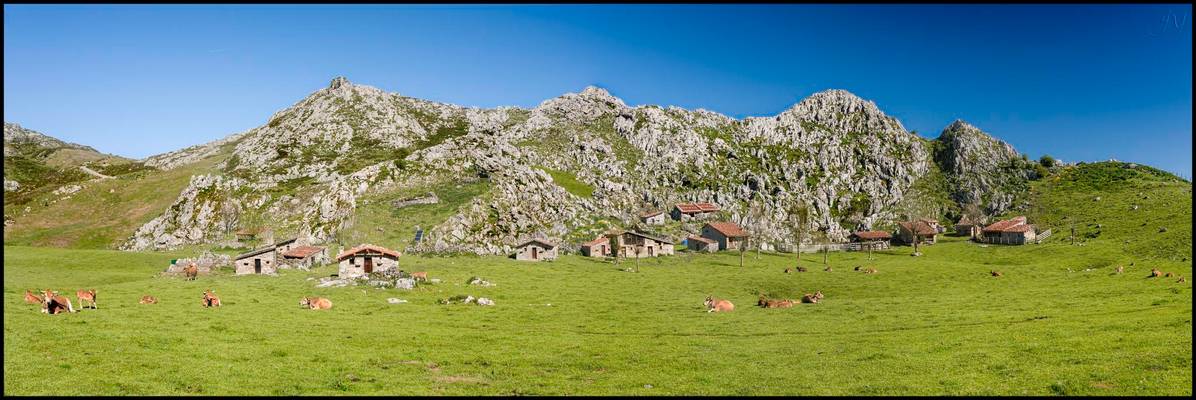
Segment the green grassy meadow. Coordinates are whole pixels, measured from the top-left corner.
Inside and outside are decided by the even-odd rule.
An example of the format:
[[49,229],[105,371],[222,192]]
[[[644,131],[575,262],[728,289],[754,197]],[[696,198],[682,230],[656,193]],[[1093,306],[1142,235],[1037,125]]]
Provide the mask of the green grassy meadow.
[[[308,278],[335,273],[333,265],[306,272],[287,269],[279,277],[214,275],[192,281],[156,276],[174,255],[5,246],[5,394],[244,394],[267,395],[326,394],[529,394],[552,395],[635,394],[812,394],[1191,395],[1191,283],[1145,278],[1151,266],[1190,277],[1190,262],[1138,262],[1121,275],[1112,274],[1114,265],[1086,255],[1086,248],[1058,243],[1018,247],[984,247],[951,238],[923,249],[924,257],[910,257],[906,246],[875,254],[872,262],[862,253],[831,253],[832,272],[823,272],[819,256],[802,257],[810,272],[783,274],[782,269],[795,263],[792,254],[746,254],[746,267],[738,268],[738,254],[686,255],[642,261],[640,273],[621,272],[611,263],[568,255],[555,262],[525,263],[498,257],[402,258],[405,270],[424,270],[443,281],[410,291],[350,288],[316,289]],[[48,317],[22,301],[23,289],[45,287],[69,291],[97,287],[100,309]],[[757,292],[792,298],[816,289],[825,292],[825,302],[786,309],[755,308]],[[435,300],[458,294],[491,297],[497,306],[438,305]],[[737,310],[726,314],[705,313],[701,303],[708,293],[731,300]],[[297,306],[303,295],[328,296],[335,304],[331,311],[309,311]],[[225,304],[221,309],[203,309],[199,300],[205,288],[213,288]],[[498,284],[490,289],[463,284],[475,274]],[[160,297],[157,306],[136,303],[143,293]],[[851,271],[858,264],[880,270],[874,276]],[[387,304],[388,296],[410,300],[405,304]],[[1004,277],[989,277],[990,269],[1002,270]]]
[[[830,272],[823,271],[822,254],[804,254],[800,262],[810,272],[783,274],[797,262],[794,254],[746,252],[743,268],[738,253],[688,254],[642,260],[639,274],[619,270],[632,265],[566,255],[553,262],[527,263],[502,257],[402,255],[400,268],[443,280],[408,291],[365,288],[315,288],[313,279],[337,273],[332,264],[307,271],[283,270],[278,277],[216,274],[191,281],[158,275],[172,258],[194,256],[199,247],[171,252],[129,252],[81,248],[77,240],[58,248],[27,246],[84,230],[55,225],[58,233],[28,229],[6,236],[4,251],[4,393],[12,395],[373,395],[1183,395],[1192,395],[1192,286],[1175,278],[1147,278],[1151,267],[1192,279],[1191,182],[1154,176],[1148,170],[1097,164],[1069,168],[1031,185],[1029,218],[1057,232],[1042,244],[1019,246],[981,245],[945,235],[915,258],[907,246],[874,253],[829,253]],[[387,210],[381,197],[362,208],[364,222],[390,218],[407,224],[391,230],[360,222],[359,235],[383,235],[380,245],[409,239],[410,225],[438,220],[486,189],[484,184],[436,189],[443,203]],[[73,300],[76,288],[97,288],[100,309],[50,316],[23,302],[24,289],[60,289]],[[801,304],[789,309],[756,308],[757,295],[794,298],[817,289],[827,296],[820,304]],[[436,300],[462,294],[495,299],[496,306],[439,305]],[[702,303],[707,294],[731,300],[737,308],[732,313],[706,313]],[[299,308],[300,296],[331,298],[335,307],[324,312]],[[220,309],[201,308],[201,292],[211,287],[224,301]],[[472,275],[497,283],[494,288],[465,285]],[[145,293],[159,297],[159,305],[137,304]],[[853,272],[854,266],[876,267],[878,274]],[[1072,220],[1076,227],[1076,245],[1069,238]],[[410,301],[388,305],[389,296]]]

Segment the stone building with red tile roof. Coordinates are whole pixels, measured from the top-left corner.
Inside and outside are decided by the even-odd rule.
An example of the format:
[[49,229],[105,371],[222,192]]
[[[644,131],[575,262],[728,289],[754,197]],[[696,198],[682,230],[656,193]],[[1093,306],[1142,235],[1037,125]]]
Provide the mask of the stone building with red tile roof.
[[339,263],[339,278],[364,276],[374,272],[381,272],[398,269],[398,259],[401,253],[384,247],[370,244],[363,244],[344,251],[337,255],[336,259]]
[[750,235],[746,232],[738,225],[732,222],[711,222],[705,224],[702,229],[701,237],[709,239],[717,242],[719,246],[719,250],[737,250]]
[[994,244],[1000,244],[1021,245],[1035,240],[1037,235],[1034,225],[1028,224],[1025,216],[1019,216],[1010,219],[998,221],[983,228],[976,239],[980,242]]

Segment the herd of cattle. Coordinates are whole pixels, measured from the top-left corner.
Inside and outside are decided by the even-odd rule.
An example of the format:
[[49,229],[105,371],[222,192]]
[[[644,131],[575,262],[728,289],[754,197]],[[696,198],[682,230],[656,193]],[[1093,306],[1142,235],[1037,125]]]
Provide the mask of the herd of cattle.
[[[77,312],[69,298],[49,289],[45,289],[38,295],[29,290],[25,290],[25,302],[32,304],[41,304],[41,313],[54,314],[66,312]],[[786,299],[770,299],[761,294],[757,305],[764,308],[788,308],[797,303],[816,304],[825,297],[819,289],[812,294],[806,292],[800,300]],[[300,307],[315,310],[325,310],[332,308],[332,301],[326,298],[316,297],[303,297],[300,301]],[[734,306],[730,301],[707,296],[704,304],[708,312],[729,312],[734,310]],[[95,289],[85,290],[81,289],[75,292],[81,308],[98,309],[96,299],[97,293]],[[209,288],[203,292],[202,307],[221,307],[220,298]],[[193,263],[184,268],[183,273],[186,280],[196,280],[199,270]],[[1165,273],[1153,267],[1148,278],[1169,277],[1176,276],[1170,272]],[[159,299],[150,295],[145,295],[140,299],[139,304],[156,304]],[[878,273],[878,269],[856,266],[854,271],[870,274]],[[427,281],[427,271],[410,273],[415,280]],[[783,273],[800,272],[808,272],[805,267],[798,266],[794,268],[785,268]],[[1004,276],[1001,272],[993,270],[989,274],[994,277]],[[1124,272],[1124,266],[1118,266],[1115,270],[1116,275]],[[1177,283],[1185,283],[1186,279],[1180,276]],[[828,265],[823,271],[829,272],[833,269]]]
[[[66,312],[78,312],[68,297],[62,295],[57,291],[45,289],[38,295],[29,290],[25,290],[25,303],[40,304],[42,313],[53,314],[58,314]],[[329,309],[333,306],[331,300],[318,297],[304,297],[299,301],[302,307],[315,310]],[[87,308],[98,309],[96,300],[97,294],[95,289],[89,290],[77,290],[76,295],[81,308]],[[214,294],[214,290],[208,289],[203,292],[202,307],[221,307],[220,298]],[[158,299],[151,295],[143,295],[138,304],[158,304]]]

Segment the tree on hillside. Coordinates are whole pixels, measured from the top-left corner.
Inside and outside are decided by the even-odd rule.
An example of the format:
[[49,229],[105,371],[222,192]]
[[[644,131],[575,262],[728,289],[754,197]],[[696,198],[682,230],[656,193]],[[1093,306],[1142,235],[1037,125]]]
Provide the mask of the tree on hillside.
[[797,264],[800,265],[801,247],[801,243],[804,238],[808,216],[808,208],[803,204],[797,204],[796,202],[789,214],[791,220],[790,222],[796,225],[796,238],[795,251]]

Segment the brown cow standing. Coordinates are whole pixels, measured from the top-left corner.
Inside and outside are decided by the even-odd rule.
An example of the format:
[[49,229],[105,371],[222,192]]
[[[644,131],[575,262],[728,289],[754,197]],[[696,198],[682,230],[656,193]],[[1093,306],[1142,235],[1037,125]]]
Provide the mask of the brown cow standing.
[[39,304],[43,303],[43,299],[36,295],[34,295],[30,290],[26,289],[24,299],[26,303],[35,304]]
[[157,304],[157,300],[154,296],[146,295],[142,296],[141,300],[138,302],[141,304]]
[[204,291],[203,296],[203,303],[202,303],[204,307],[220,307],[221,305],[220,299],[209,289]]
[[305,307],[314,310],[330,309],[332,307],[332,303],[329,299],[317,297],[303,297],[300,302],[301,307]]
[[414,280],[421,281],[427,281],[427,274],[426,270],[421,272],[412,272],[411,275]]
[[728,312],[733,311],[734,305],[730,302],[724,299],[718,299],[708,296],[703,304],[708,308],[708,312]]
[[[96,290],[92,289],[90,290],[77,290],[76,295],[80,303],[81,308],[88,308],[97,309],[96,298]],[[90,307],[87,305],[90,304]]]
[[43,291],[42,313],[55,314],[65,312],[76,312],[68,298],[50,290],[48,289]]
[[191,263],[183,270],[186,280],[195,280],[198,274],[198,270],[196,265],[193,263]]

